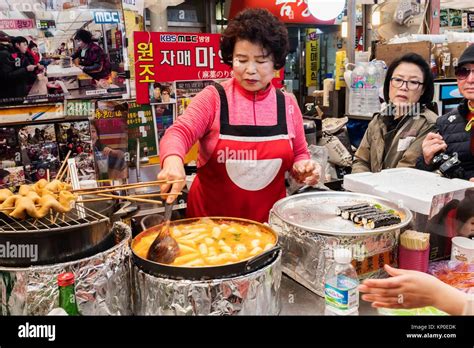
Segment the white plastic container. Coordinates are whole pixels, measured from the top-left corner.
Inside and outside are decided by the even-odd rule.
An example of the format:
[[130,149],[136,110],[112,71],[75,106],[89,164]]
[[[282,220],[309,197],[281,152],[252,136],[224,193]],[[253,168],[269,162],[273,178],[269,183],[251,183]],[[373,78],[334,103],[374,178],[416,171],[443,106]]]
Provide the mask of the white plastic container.
[[357,273],[351,263],[352,257],[351,249],[342,248],[338,248],[334,250],[334,263],[328,271],[325,277],[325,294],[326,308],[325,313],[328,315],[351,315],[358,314],[359,300],[359,293],[358,291],[359,281]]
[[474,240],[464,237],[458,237],[460,236],[452,238],[452,244],[451,261],[459,261],[469,263],[471,264],[474,263]]
[[448,179],[431,172],[423,171],[410,168],[396,168],[394,169],[387,169],[377,173],[371,173],[369,172],[345,175],[343,184],[345,189],[353,192],[369,194],[379,196],[397,203],[405,207],[414,212],[430,216],[435,214],[439,211],[438,207],[446,205],[441,201],[463,198],[465,190],[471,187],[474,187],[474,183],[465,180],[457,179]]

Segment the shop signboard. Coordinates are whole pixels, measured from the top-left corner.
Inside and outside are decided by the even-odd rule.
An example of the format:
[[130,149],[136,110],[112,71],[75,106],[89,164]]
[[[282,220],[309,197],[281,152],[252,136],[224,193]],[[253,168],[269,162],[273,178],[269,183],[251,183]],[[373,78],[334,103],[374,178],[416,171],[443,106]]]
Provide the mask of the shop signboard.
[[125,10],[130,10],[136,12],[141,15],[143,14],[144,10],[144,1],[146,0],[123,0],[122,2],[124,11]]
[[462,15],[462,28],[468,30],[474,28],[474,12],[464,12]]
[[128,126],[128,137],[129,151],[131,154],[136,152],[136,142],[140,141],[141,156],[145,156],[145,147],[147,150],[146,156],[156,156],[158,153],[157,145],[153,111],[151,105],[141,105],[134,102],[130,102],[127,122]]
[[120,23],[120,16],[118,11],[98,11],[94,12],[94,22],[97,24],[115,24]]
[[[113,46],[103,35],[109,36],[113,32],[124,32],[123,19],[120,0],[96,1],[60,1],[30,0],[24,3],[16,1],[6,3],[2,10],[2,19],[0,19],[0,30],[7,37],[22,36],[39,46],[43,52],[33,71],[28,71],[29,59],[21,52],[12,47],[9,51],[4,52],[5,59],[0,60],[0,108],[15,106],[34,106],[40,104],[64,103],[65,100],[72,100],[113,98],[117,99],[129,97],[129,84],[121,67],[126,66],[126,49],[122,43]],[[84,54],[73,39],[79,29],[86,30],[95,38],[95,46]],[[99,63],[100,69],[93,69]],[[115,39],[123,40],[123,35]]]
[[306,86],[309,87],[313,86],[317,86],[318,80],[319,63],[320,57],[319,37],[316,33],[316,29],[307,29],[306,34],[307,34],[306,43]]
[[18,30],[27,29],[32,29],[35,27],[34,22],[32,19],[3,19],[1,20],[0,21],[0,30],[7,30],[20,29]]
[[52,29],[56,29],[56,24],[54,20],[39,20],[36,22],[37,28],[37,29],[44,30]]
[[146,104],[150,102],[149,94],[150,84],[166,81],[185,80],[218,79],[222,79],[231,77],[230,67],[222,62],[219,45],[220,39],[220,34],[175,33],[167,32],[134,32],[134,46],[136,65],[136,72],[135,76],[137,99],[137,103]]
[[[264,8],[268,10],[283,22],[287,23],[310,24],[323,24],[330,25],[339,23],[338,15],[335,15],[335,18],[328,20],[321,20],[312,15],[308,6],[308,0],[241,0],[239,1],[232,1],[230,11],[230,18],[235,17],[238,12],[248,8]],[[320,1],[312,0],[315,4],[316,10],[317,12],[317,6],[328,6],[327,1]]]

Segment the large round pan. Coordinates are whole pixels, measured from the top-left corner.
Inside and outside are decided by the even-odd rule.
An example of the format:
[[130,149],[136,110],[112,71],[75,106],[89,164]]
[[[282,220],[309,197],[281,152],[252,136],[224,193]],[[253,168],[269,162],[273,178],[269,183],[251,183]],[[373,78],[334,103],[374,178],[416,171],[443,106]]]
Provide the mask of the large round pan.
[[[24,232],[0,232],[0,245],[2,245],[4,250],[10,249],[9,253],[2,253],[0,256],[0,266],[19,267],[26,267],[38,265],[45,265],[70,261],[90,256],[106,249],[114,244],[114,240],[108,219],[91,222],[85,221],[81,224],[76,226],[61,226],[42,231],[37,231],[33,230]],[[12,254],[10,250],[15,250],[17,254]]]
[[[226,221],[232,221],[247,225],[252,224],[256,225],[272,234],[275,238],[275,246],[266,251],[249,259],[230,264],[216,266],[196,267],[184,267],[158,263],[141,257],[135,253],[134,246],[144,237],[162,228],[162,224],[150,228],[137,235],[133,240],[131,245],[133,258],[136,265],[145,272],[158,277],[175,279],[202,280],[228,278],[242,275],[250,273],[265,266],[274,261],[280,251],[278,244],[278,236],[270,227],[254,221],[238,218],[216,217],[210,217],[208,218],[218,223]],[[202,218],[187,219],[172,221],[169,226],[179,225],[196,222]]]

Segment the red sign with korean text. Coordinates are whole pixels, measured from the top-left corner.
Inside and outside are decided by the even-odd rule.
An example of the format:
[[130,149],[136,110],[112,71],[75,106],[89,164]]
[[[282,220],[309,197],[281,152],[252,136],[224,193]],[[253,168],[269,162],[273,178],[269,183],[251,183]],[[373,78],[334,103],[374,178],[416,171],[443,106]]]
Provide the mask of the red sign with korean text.
[[33,20],[31,19],[4,19],[0,20],[0,30],[25,29],[32,29],[36,28]]
[[308,8],[307,1],[303,0],[241,0],[237,1],[231,1],[230,18],[234,18],[238,12],[248,8],[265,8],[273,14],[283,22],[286,23],[313,24],[323,24],[328,25],[337,24],[339,20],[335,19],[327,21],[322,21],[314,17],[310,12]]
[[136,99],[139,104],[149,104],[149,85],[156,82],[168,82],[180,80],[223,79],[231,77],[231,68],[221,61],[219,45],[220,41],[220,34],[181,33],[159,32],[134,32],[134,50],[136,63]]

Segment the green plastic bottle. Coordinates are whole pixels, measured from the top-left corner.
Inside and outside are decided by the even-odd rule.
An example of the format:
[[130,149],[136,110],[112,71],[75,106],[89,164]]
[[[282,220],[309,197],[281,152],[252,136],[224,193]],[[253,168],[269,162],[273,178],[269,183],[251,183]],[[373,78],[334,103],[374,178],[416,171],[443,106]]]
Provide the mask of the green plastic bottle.
[[75,278],[72,272],[61,273],[57,278],[59,291],[59,307],[63,308],[70,316],[76,316],[80,315],[77,304],[75,293]]

